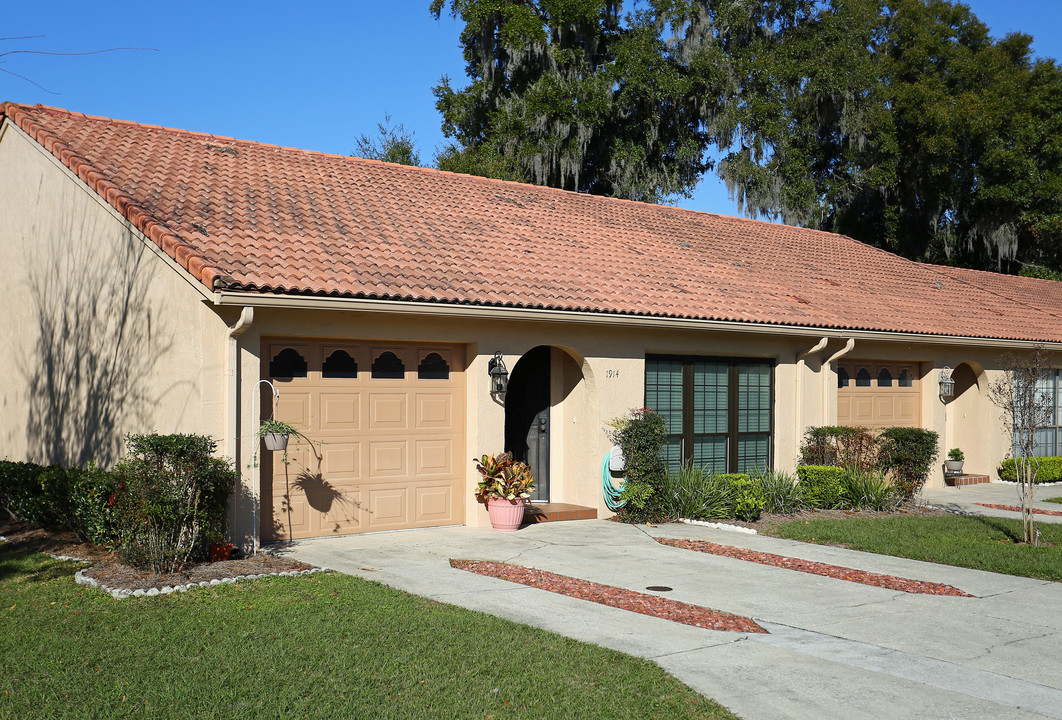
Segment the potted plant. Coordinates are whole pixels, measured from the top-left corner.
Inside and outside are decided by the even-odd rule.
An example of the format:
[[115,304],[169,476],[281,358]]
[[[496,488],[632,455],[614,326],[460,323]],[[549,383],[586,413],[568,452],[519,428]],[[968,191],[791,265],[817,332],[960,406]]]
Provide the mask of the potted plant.
[[486,505],[493,529],[500,531],[516,531],[522,523],[527,500],[534,485],[534,478],[530,468],[527,464],[512,459],[511,453],[506,452],[501,454],[484,455],[476,460],[476,466],[481,476],[475,493],[478,500]]
[[300,434],[294,427],[287,423],[274,419],[270,419],[263,422],[258,430],[258,435],[264,440],[267,449],[273,451],[284,451],[287,446],[288,440],[291,435],[298,435]]
[[964,461],[964,454],[962,450],[958,448],[953,448],[948,451],[948,459],[945,463],[948,474],[953,474],[957,475],[962,473]]

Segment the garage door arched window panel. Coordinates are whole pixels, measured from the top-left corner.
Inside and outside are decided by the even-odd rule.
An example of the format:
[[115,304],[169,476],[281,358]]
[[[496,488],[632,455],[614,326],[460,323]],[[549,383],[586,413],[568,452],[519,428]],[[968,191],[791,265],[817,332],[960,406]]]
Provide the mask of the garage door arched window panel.
[[307,377],[308,365],[304,357],[294,348],[286,347],[272,357],[269,366],[269,374],[273,379],[302,378]]
[[358,368],[356,360],[346,351],[341,349],[337,349],[330,354],[325,360],[322,365],[322,378],[349,379],[357,377]]
[[837,368],[837,388],[844,388],[850,386],[850,377],[848,371],[842,367]]
[[870,387],[872,383],[872,379],[868,370],[864,366],[857,371],[855,381],[856,387]]
[[898,379],[898,387],[905,388],[911,388],[914,384],[914,375],[907,369],[905,368],[901,370]]
[[878,387],[892,387],[893,383],[893,378],[888,368],[882,368],[878,374],[878,378],[877,383]]
[[450,376],[450,367],[446,360],[437,352],[429,352],[423,359],[418,366],[418,379],[448,380]]
[[682,464],[690,463],[713,472],[743,472],[770,467],[773,430],[773,363],[769,361],[752,361],[743,359],[657,356],[648,356],[646,360],[646,405],[664,417],[668,437],[662,454],[670,470],[677,471]]
[[371,377],[374,379],[403,379],[405,374],[405,367],[403,362],[394,352],[388,351],[383,351],[373,362],[371,368]]

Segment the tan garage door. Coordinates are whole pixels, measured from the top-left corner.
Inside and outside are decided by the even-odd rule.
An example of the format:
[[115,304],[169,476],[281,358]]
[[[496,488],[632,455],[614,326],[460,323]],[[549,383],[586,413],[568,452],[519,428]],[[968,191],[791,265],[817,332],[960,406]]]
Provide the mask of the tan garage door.
[[917,363],[898,363],[889,361],[853,360],[838,364],[837,425],[872,427],[886,427],[895,426],[920,427],[920,385]]
[[[463,523],[464,461],[464,354],[462,346],[368,341],[267,340],[263,341],[263,365],[281,395],[275,416],[302,430],[313,443],[291,439],[286,453],[263,451],[263,508],[273,512],[263,514],[263,536],[270,539],[301,538]],[[263,384],[263,417],[270,415],[270,394]]]

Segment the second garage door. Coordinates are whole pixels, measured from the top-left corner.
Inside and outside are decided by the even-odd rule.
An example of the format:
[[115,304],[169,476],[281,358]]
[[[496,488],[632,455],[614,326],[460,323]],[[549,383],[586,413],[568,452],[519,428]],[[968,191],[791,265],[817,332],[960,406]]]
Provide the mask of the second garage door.
[[[464,353],[463,346],[375,341],[310,341],[303,339],[270,339],[263,342],[263,363],[280,396],[275,416],[304,432],[310,442],[292,438],[286,453],[264,451],[262,504],[263,512],[263,536],[269,539],[301,538],[463,523],[464,479]],[[270,416],[270,394],[263,394],[263,417]]]
[[916,427],[920,426],[920,396],[917,364],[869,360],[854,360],[838,365],[837,425],[880,428],[893,426]]

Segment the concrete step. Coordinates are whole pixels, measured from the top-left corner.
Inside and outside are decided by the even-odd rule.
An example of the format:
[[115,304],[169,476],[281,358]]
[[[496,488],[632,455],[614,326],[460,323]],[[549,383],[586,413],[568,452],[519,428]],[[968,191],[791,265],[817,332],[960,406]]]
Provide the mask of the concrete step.
[[526,506],[524,523],[532,523],[597,519],[597,509],[589,507],[565,503],[536,503]]

